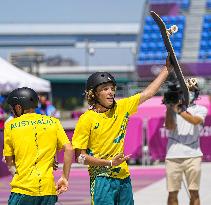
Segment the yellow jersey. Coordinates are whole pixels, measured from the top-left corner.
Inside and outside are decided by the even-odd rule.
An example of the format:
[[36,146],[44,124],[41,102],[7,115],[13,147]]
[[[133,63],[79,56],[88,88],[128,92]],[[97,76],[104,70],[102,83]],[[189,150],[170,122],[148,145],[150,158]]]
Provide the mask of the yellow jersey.
[[70,142],[59,120],[55,118],[47,116],[34,113],[27,113],[6,123],[4,131],[4,145],[3,156],[15,156],[15,160],[16,172],[10,184],[12,189],[11,192],[13,192],[33,196],[56,195],[56,191],[53,173],[53,166],[54,158],[56,151],[62,149],[64,145],[70,143]]
[[[98,113],[92,110],[88,110],[80,117],[75,129],[74,134],[72,139],[73,149],[85,149],[88,154],[96,158],[110,160],[119,153],[124,152],[124,141],[126,133],[126,129],[128,122],[129,116],[137,111],[138,106],[140,101],[140,94],[136,94],[136,95],[116,101],[115,106],[111,109],[106,112],[102,113]],[[114,178],[124,179],[130,175],[128,167],[126,161],[118,166],[110,168],[101,166],[89,166],[89,173],[92,181],[96,176],[106,176]]]

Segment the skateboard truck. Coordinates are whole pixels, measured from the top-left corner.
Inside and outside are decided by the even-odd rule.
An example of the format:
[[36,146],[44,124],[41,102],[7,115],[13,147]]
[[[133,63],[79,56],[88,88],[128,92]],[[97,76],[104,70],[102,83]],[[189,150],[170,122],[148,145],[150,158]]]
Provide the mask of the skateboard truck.
[[168,30],[167,28],[167,34],[170,36],[177,32],[178,31],[178,27],[176,25],[172,25]]

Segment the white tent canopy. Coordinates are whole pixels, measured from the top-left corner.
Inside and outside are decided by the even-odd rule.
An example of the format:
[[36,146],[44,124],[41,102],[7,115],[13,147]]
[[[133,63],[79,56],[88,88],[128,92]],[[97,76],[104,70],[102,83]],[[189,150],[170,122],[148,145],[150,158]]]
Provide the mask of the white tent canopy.
[[0,93],[4,93],[9,92],[19,87],[29,87],[33,89],[38,92],[50,92],[51,90],[51,86],[49,81],[47,80],[42,79],[32,75],[17,68],[5,60],[1,58],[0,59]]

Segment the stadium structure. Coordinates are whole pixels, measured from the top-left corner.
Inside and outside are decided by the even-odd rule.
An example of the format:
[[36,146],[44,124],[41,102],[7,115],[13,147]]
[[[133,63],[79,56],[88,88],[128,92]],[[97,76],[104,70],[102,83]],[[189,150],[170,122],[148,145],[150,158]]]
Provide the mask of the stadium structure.
[[[53,98],[64,102],[70,95],[79,100],[76,104],[83,102],[83,93],[85,82],[89,74],[96,71],[108,71],[113,73],[119,83],[118,94],[120,97],[130,95],[137,91],[136,88],[145,87],[153,78],[165,60],[167,54],[159,31],[153,20],[149,15],[149,10],[154,10],[160,15],[168,26],[176,24],[180,30],[171,38],[173,45],[181,66],[186,76],[192,76],[196,75],[205,78],[206,85],[203,90],[204,93],[209,93],[210,88],[211,44],[211,0],[149,0],[145,2],[142,14],[137,22],[127,23],[111,23],[97,24],[93,23],[85,24],[33,24],[29,25],[15,24],[13,26],[5,24],[0,24],[0,48],[7,49],[10,61],[15,65],[51,81],[52,85]],[[22,48],[22,52],[17,49]]]

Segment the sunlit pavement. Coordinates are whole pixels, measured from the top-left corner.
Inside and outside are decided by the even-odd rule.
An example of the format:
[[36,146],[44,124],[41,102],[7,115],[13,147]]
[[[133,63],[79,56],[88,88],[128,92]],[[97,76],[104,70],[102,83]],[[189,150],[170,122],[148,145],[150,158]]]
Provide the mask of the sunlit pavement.
[[[149,205],[166,205],[167,196],[165,174],[165,170],[164,165],[155,167],[151,167],[131,166],[130,168],[131,172],[131,176],[134,194],[135,205],[142,205],[140,204]],[[88,175],[87,168],[74,168],[71,170],[70,181],[70,190],[59,197],[58,205],[90,205],[89,187],[89,179]],[[200,195],[201,197],[201,205],[211,205],[211,196],[210,192],[211,188],[211,163],[202,163],[202,175]],[[4,177],[0,179],[0,205],[6,205],[8,197],[10,193],[9,181],[11,180],[11,177]],[[188,205],[189,201],[187,192],[183,184],[179,195],[179,199],[180,205]],[[60,176],[61,170],[59,170],[54,173],[57,180]]]
[[[140,204],[147,205],[166,205],[167,200],[166,181],[164,177],[163,179],[152,184],[134,193],[135,203],[135,205],[142,205]],[[201,186],[200,191],[201,205],[210,205],[211,203],[211,192],[210,194],[211,186],[211,163],[203,163],[202,166],[202,171]],[[188,194],[184,185],[185,184],[182,184],[182,188],[180,192],[179,193],[179,205],[188,205],[189,201]]]
[[[89,179],[88,175],[87,168],[74,168],[71,170],[70,179],[70,190],[59,197],[59,199],[58,204],[65,205],[89,205],[90,203],[89,186]],[[134,192],[137,192],[162,179],[165,175],[165,171],[163,167],[159,167],[155,168],[151,167],[142,167],[138,166],[136,167],[131,167],[130,166],[132,183]],[[4,177],[0,179],[0,205],[6,205],[7,203],[8,197],[10,193],[9,181],[11,180],[11,177]],[[57,180],[60,176],[61,172],[61,170],[59,170],[54,173]]]

